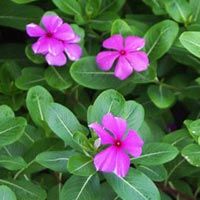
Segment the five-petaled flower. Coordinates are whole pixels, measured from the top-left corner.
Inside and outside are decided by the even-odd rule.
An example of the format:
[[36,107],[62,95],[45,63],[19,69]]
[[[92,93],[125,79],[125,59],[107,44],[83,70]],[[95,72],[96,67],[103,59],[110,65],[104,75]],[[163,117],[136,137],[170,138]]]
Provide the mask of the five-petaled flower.
[[42,27],[36,24],[32,23],[27,25],[26,28],[27,34],[31,37],[39,37],[39,38],[36,43],[32,44],[32,48],[35,54],[41,54],[45,55],[46,60],[49,65],[60,66],[65,65],[67,61],[66,55],[63,53],[65,52],[70,60],[74,61],[79,59],[82,53],[82,51],[81,47],[77,44],[80,40],[80,38],[73,30],[71,26],[67,23],[63,23],[62,19],[56,15],[44,15],[41,20]]
[[100,69],[106,71],[110,70],[116,61],[116,67],[115,65],[114,75],[120,79],[123,80],[130,76],[134,71],[139,72],[146,70],[148,68],[149,62],[148,57],[146,53],[140,50],[144,47],[145,43],[145,39],[135,36],[129,36],[125,38],[118,34],[119,35],[113,35],[109,38],[104,41],[103,43],[103,47],[109,49],[108,51],[103,51],[98,54],[96,58],[96,61]]
[[134,157],[139,157],[142,153],[142,147],[144,143],[143,141],[136,131],[132,130],[126,130],[128,129],[126,120],[122,119],[123,118],[113,116],[111,113],[108,113],[102,117],[102,125],[95,123],[90,124],[89,127],[93,129],[100,139],[102,145],[108,145],[108,147],[97,154],[94,158],[94,164],[97,170],[97,171],[110,172],[114,172],[117,176],[122,177],[126,176],[128,172],[130,165],[130,159],[128,155],[129,153]]

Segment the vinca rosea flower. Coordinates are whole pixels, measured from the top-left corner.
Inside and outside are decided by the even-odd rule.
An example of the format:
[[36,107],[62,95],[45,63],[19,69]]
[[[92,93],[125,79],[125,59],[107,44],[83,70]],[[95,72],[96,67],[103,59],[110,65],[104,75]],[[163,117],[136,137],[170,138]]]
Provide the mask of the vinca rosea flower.
[[146,41],[142,38],[135,36],[129,36],[125,38],[118,34],[119,35],[113,35],[109,38],[104,41],[103,43],[103,47],[108,49],[110,50],[100,52],[96,57],[96,61],[100,69],[106,71],[110,70],[115,64],[114,75],[117,77],[122,80],[123,80],[130,76],[134,71],[138,72],[142,72],[148,68],[149,62],[147,54],[141,50],[144,46]]
[[117,176],[122,177],[126,176],[130,167],[130,161],[129,154],[135,157],[139,157],[142,153],[142,147],[144,143],[143,141],[136,131],[129,129],[128,131],[127,122],[122,118],[113,116],[110,112],[103,116],[101,125],[95,122],[88,126],[93,129],[100,139],[102,145],[107,145],[108,147],[97,154],[94,158],[94,164],[97,171],[112,172],[116,174]]
[[63,21],[59,16],[55,15],[44,15],[41,20],[41,22],[42,26],[32,23],[27,25],[26,28],[27,34],[31,37],[39,37],[39,39],[32,46],[32,48],[35,54],[41,54],[45,55],[46,60],[49,65],[60,66],[65,65],[67,61],[67,58],[65,54],[66,53],[69,59],[73,61],[77,60],[81,57],[82,51],[81,47],[77,44],[80,40],[80,38],[73,30],[71,26],[67,23],[63,23]]

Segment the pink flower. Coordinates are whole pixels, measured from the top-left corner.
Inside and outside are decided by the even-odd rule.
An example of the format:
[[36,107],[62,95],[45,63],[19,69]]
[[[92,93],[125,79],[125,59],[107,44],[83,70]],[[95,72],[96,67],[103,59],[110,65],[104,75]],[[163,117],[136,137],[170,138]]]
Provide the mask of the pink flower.
[[76,44],[80,41],[80,37],[77,35],[75,33],[71,27],[68,23],[63,23],[63,20],[59,17],[55,15],[44,15],[41,20],[43,27],[33,23],[27,25],[26,28],[27,34],[31,37],[39,37],[39,38],[36,43],[32,44],[32,48],[35,54],[41,54],[45,55],[46,60],[49,65],[61,66],[66,64],[67,60],[66,55],[63,53],[65,52],[70,60],[74,61],[79,59],[82,53],[82,50],[80,46]]
[[110,172],[114,172],[117,176],[122,177],[126,176],[130,166],[130,159],[128,153],[135,157],[139,157],[142,152],[143,141],[136,131],[132,130],[128,130],[126,135],[127,123],[124,119],[114,116],[110,113],[103,116],[102,121],[103,126],[97,123],[93,123],[88,126],[93,129],[99,137],[102,145],[107,145],[108,147],[104,150],[97,154],[94,158],[94,164],[97,170],[97,171]]
[[96,61],[100,69],[107,71],[111,69],[115,62],[116,60],[116,64],[114,72],[115,76],[122,80],[126,79],[129,76],[134,72],[132,71],[140,72],[145,70],[148,68],[149,62],[148,58],[146,53],[142,51],[139,50],[144,47],[145,43],[145,39],[135,36],[129,36],[124,39],[121,35],[112,35],[110,38],[106,39],[103,43],[103,47],[111,50],[106,51],[103,51],[98,54],[96,58]]

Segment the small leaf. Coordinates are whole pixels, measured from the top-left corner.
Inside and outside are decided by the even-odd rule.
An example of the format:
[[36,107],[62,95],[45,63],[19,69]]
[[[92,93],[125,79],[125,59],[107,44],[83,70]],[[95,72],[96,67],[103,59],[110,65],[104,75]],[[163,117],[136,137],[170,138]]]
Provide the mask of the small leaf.
[[32,119],[35,123],[37,125],[43,127],[44,115],[45,110],[48,105],[49,104],[54,101],[50,93],[44,88],[40,86],[36,86],[31,88],[30,88],[27,94],[26,103],[28,109]]
[[186,31],[188,32],[183,32],[180,37],[181,38],[179,38],[182,45],[191,53],[199,58],[200,58],[200,32]]
[[0,188],[0,196],[2,199],[3,200],[17,200],[14,192],[8,187],[4,185],[1,185]]
[[11,108],[9,106],[5,105],[1,105],[0,108],[0,121],[7,120],[11,119],[15,117],[15,115]]
[[159,86],[154,85],[150,85],[148,89],[148,95],[154,104],[159,108],[163,109],[171,107],[174,104],[175,100],[175,96],[173,92],[169,89],[161,85]]
[[200,146],[196,144],[190,144],[188,145],[184,148],[183,149],[181,153],[184,158],[192,165],[198,167],[200,167]]

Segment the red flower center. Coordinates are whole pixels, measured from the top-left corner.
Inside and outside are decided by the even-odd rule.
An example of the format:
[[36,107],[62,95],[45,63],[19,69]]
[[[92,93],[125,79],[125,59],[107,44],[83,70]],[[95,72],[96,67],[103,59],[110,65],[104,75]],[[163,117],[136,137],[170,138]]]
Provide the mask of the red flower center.
[[47,32],[46,35],[46,37],[51,38],[52,38],[53,34],[51,32]]
[[116,147],[120,147],[122,143],[121,142],[120,140],[116,140],[115,143],[115,144]]
[[125,50],[121,50],[120,53],[121,55],[125,55],[126,53],[126,51]]

